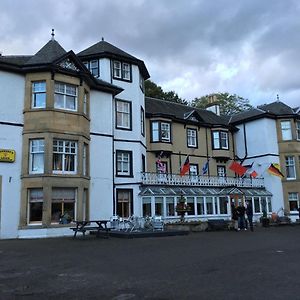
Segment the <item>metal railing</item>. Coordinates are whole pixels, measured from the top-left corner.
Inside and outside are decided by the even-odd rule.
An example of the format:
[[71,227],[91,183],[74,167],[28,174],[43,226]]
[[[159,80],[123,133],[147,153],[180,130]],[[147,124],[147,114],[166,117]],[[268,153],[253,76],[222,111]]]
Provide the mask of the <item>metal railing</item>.
[[177,174],[164,174],[144,172],[141,175],[141,180],[143,184],[148,185],[177,185],[186,186],[219,187],[233,186],[240,187],[257,187],[255,188],[265,187],[263,178],[241,178],[225,177],[211,176],[191,175],[187,175],[181,176]]

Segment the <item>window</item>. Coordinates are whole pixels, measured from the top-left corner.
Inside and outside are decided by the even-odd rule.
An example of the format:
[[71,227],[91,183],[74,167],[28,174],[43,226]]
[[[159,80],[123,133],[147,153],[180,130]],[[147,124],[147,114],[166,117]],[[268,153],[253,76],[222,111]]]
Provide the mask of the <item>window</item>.
[[57,140],[53,140],[53,173],[59,173],[72,174],[76,173],[77,165],[77,142],[73,141]]
[[228,201],[227,197],[219,197],[219,202],[220,214],[227,214],[228,212],[228,207],[227,205]]
[[116,103],[116,128],[120,129],[124,129],[131,130],[131,102],[121,100],[117,100]]
[[191,209],[186,213],[189,215],[195,215],[195,208],[194,197],[187,197],[187,206]]
[[282,140],[290,140],[292,139],[291,122],[289,121],[281,121],[281,126]]
[[87,114],[87,106],[88,94],[85,90],[84,94],[83,105],[83,112],[86,116]]
[[228,133],[223,131],[214,131],[212,132],[213,140],[213,149],[223,149],[228,150]]
[[213,214],[213,197],[206,197],[206,214]]
[[260,201],[259,197],[254,197],[254,213],[259,213],[261,212]]
[[142,172],[145,172],[146,170],[146,159],[144,154],[142,154]]
[[145,89],[145,82],[143,77],[141,73],[139,75],[139,81],[140,87],[143,93],[144,93]]
[[87,157],[88,149],[88,145],[84,143],[83,148],[83,175],[86,176],[88,175],[87,171],[88,167],[88,163],[87,165],[88,161]]
[[155,197],[155,215],[158,216],[164,216],[163,203],[163,197]]
[[190,164],[190,167],[189,172],[190,176],[197,176],[198,174],[198,165],[196,164]]
[[196,197],[197,205],[197,213],[198,215],[202,215],[206,214],[204,212],[204,197]]
[[97,60],[91,60],[90,63],[90,71],[94,77],[99,77],[99,61]]
[[120,217],[126,218],[132,215],[133,213],[133,196],[132,190],[123,190],[119,189],[118,191],[117,189],[117,215]]
[[35,140],[30,140],[30,146],[29,169],[29,173],[32,174],[44,173],[44,140],[42,139],[33,139]]
[[141,116],[140,114],[141,120],[141,132],[142,136],[145,136],[145,116],[143,107],[141,107],[141,113],[140,111]]
[[286,169],[286,175],[287,179],[296,179],[296,175],[295,164],[294,156],[287,156],[285,157]]
[[114,61],[113,64],[113,77],[117,79],[121,79],[127,81],[131,81],[131,65],[128,63],[122,63],[119,61]]
[[76,189],[72,188],[53,188],[52,192],[51,215],[51,222],[54,223],[68,224],[69,223],[73,220],[75,219],[75,211],[76,193]]
[[195,129],[188,128],[187,131],[187,146],[189,147],[196,148],[197,146],[197,130]]
[[298,211],[298,206],[299,208],[298,201],[298,193],[294,192],[290,192],[292,193],[288,193],[288,195],[289,207],[291,212],[296,211],[294,212]]
[[226,167],[224,166],[217,166],[217,176],[220,177],[226,177]]
[[117,161],[116,166],[117,164],[117,176],[132,176],[132,152],[130,151],[125,151],[117,150],[116,153],[116,157]]
[[297,140],[300,140],[300,121],[297,121],[296,124],[296,132]]
[[55,85],[54,106],[55,108],[69,110],[73,111],[77,111],[77,87],[74,85],[57,82],[56,81]]
[[29,190],[28,209],[28,223],[36,223],[40,224],[42,222],[43,202],[43,189],[31,189]]
[[46,81],[39,81],[37,82],[33,82],[32,85],[32,108],[45,108],[46,106]]
[[166,197],[166,216],[175,216],[175,204],[174,199],[175,201],[174,197]]
[[171,124],[167,122],[155,121],[154,121],[151,123],[152,127],[152,142],[170,142],[171,140]]
[[151,197],[144,197],[142,198],[143,212],[143,217],[152,216],[151,211]]

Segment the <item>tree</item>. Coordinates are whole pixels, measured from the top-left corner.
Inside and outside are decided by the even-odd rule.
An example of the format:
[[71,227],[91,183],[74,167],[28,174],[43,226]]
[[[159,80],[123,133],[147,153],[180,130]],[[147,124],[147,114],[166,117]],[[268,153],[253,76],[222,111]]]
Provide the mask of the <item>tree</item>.
[[223,115],[230,115],[253,108],[250,104],[248,99],[244,99],[244,98],[235,94],[230,94],[226,92],[224,93],[217,93],[211,94],[197,98],[194,99],[191,104],[194,107],[205,109],[209,106],[209,104],[215,103],[220,105],[220,114]]
[[148,97],[150,97],[164,100],[177,103],[183,104],[187,105],[189,103],[184,99],[180,98],[176,92],[174,91],[164,92],[162,88],[150,80],[146,80],[145,83],[145,95]]

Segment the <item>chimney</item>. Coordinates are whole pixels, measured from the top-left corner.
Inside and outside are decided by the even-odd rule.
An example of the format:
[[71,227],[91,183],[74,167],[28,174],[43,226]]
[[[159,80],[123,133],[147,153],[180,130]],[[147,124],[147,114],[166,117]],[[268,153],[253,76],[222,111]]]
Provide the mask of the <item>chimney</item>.
[[219,116],[220,116],[220,106],[217,100],[217,95],[215,94],[213,94],[208,96],[208,105],[206,106],[206,110],[210,111],[214,113]]

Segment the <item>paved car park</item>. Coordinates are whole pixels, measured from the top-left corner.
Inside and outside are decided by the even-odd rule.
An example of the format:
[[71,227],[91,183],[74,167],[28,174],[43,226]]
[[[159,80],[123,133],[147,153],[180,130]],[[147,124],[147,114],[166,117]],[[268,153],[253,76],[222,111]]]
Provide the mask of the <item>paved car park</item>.
[[115,300],[142,299],[300,299],[300,279],[300,226],[283,226],[285,227],[257,228],[254,232],[246,231],[239,232],[224,231],[192,233],[185,236],[159,237],[132,239],[109,238],[105,239],[93,236],[76,239],[70,237],[28,240],[0,240],[0,299],[111,299]]

